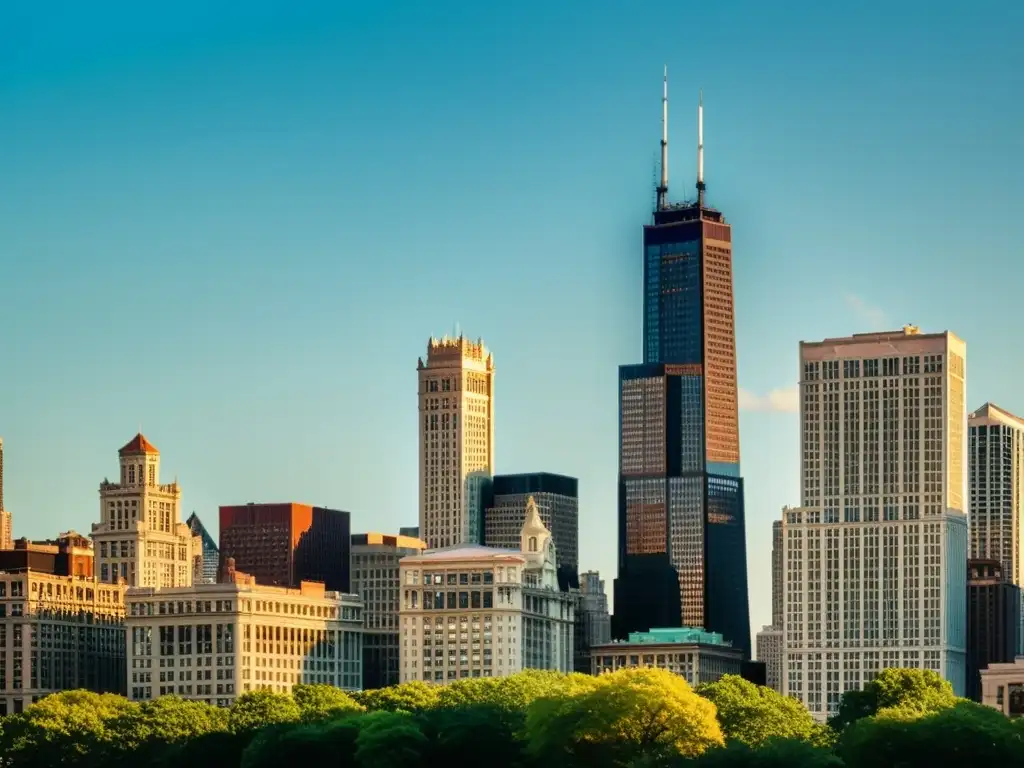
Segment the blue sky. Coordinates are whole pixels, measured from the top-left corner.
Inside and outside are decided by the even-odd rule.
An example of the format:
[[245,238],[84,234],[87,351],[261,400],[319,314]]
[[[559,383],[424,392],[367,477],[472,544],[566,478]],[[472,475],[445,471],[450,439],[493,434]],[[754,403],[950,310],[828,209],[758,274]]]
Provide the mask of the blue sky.
[[0,423],[6,450],[6,498],[18,535],[41,537],[69,527],[87,531],[98,512],[97,483],[117,472],[116,450],[141,428],[162,451],[164,479],[180,478],[185,508],[214,523],[218,504],[294,499],[351,509],[356,529],[393,530],[417,517],[415,367],[429,336],[460,328],[487,341],[497,360],[497,471],[552,470],[581,478],[581,566],[615,576],[617,365],[641,360],[641,226],[650,216],[663,64],[671,75],[671,197],[693,194],[696,91],[704,88],[707,196],[733,223],[743,466],[746,479],[752,625],[768,622],[770,523],[784,504],[798,502],[797,425],[791,406],[799,341],[915,323],[927,330],[952,329],[968,342],[969,408],[988,400],[1024,412],[1019,302],[1024,191],[1024,7],[1015,2],[868,2],[857,4],[721,2],[697,10],[692,4],[653,2],[199,2],[8,3],[0,11]]

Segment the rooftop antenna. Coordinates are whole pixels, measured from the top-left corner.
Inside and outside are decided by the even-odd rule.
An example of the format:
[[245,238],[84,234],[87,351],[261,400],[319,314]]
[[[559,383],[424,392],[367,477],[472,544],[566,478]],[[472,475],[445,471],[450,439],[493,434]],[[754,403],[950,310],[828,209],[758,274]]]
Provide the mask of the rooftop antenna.
[[697,202],[699,208],[704,207],[704,197],[705,189],[703,159],[703,118],[702,95],[702,88],[699,93],[698,114],[698,140],[697,163],[697,181],[696,186],[698,195]]
[[657,189],[657,210],[662,210],[666,207],[668,186],[668,101],[667,78],[667,64],[664,69],[663,90],[663,106],[661,150],[661,174],[660,183]]

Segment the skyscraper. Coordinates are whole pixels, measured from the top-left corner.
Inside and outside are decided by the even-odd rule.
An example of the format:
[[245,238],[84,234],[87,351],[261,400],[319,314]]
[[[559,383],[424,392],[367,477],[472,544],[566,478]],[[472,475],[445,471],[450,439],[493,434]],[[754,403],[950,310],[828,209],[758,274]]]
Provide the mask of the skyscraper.
[[965,694],[967,521],[963,510],[966,344],[950,332],[926,334],[909,325],[900,331],[864,334],[800,344],[801,508],[783,510],[782,521],[785,631],[783,664],[788,695],[801,700],[819,720],[836,713],[843,691],[861,688],[882,669],[896,667],[933,669],[949,681],[957,695]]
[[209,533],[196,513],[194,511],[189,517],[186,522],[193,534],[200,538],[202,558],[201,583],[216,583],[219,570],[219,549],[211,534]]
[[116,583],[123,578],[129,587],[190,587],[202,557],[201,542],[180,519],[181,488],[176,482],[165,484],[159,482],[160,452],[140,433],[119,450],[120,482],[103,481],[99,488],[101,512],[99,522],[92,525],[92,537],[95,549],[96,578],[107,583]]
[[755,638],[757,660],[765,664],[766,686],[785,694],[782,682],[783,614],[783,563],[782,520],[775,520],[772,525],[772,550],[771,559],[772,579],[771,583],[772,615],[772,623],[762,628]]
[[1020,544],[1024,531],[1021,518],[1024,489],[1024,421],[989,402],[968,416],[969,450],[970,525],[970,558],[975,559],[988,559],[1000,561],[1002,579],[1018,586],[1024,586],[1024,553]]
[[620,366],[619,570],[615,585],[614,635],[623,639],[629,632],[684,625],[720,633],[749,657],[750,643],[743,492],[740,470],[732,270],[731,228],[720,211],[706,205],[703,169],[703,107],[698,105],[697,200],[679,203],[668,203],[667,76],[664,95],[661,176],[652,223],[643,228],[644,278],[643,365]]
[[494,411],[493,386],[494,370],[493,358],[481,340],[473,342],[460,335],[456,338],[429,339],[426,361],[418,360],[418,390],[420,446],[419,455],[420,492],[419,526],[421,537],[430,548],[480,543],[483,535],[482,526],[483,507],[494,465],[493,415]]
[[12,517],[11,513],[6,508],[4,504],[3,483],[4,479],[3,444],[2,438],[0,438],[0,550],[8,550],[13,548],[13,540]]

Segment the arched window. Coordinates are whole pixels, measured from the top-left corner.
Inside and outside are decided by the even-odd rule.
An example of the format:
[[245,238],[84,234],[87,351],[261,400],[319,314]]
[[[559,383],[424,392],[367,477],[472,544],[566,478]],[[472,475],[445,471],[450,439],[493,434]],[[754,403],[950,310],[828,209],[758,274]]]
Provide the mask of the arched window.
[[529,540],[529,552],[537,552],[537,539],[535,536],[531,536]]

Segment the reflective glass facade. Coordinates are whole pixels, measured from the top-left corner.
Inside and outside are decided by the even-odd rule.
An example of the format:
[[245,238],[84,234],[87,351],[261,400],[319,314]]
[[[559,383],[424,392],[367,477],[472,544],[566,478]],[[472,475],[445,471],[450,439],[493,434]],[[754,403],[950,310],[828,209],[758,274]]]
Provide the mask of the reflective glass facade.
[[654,224],[644,228],[644,275],[643,364],[620,367],[619,573],[615,585],[614,635],[619,638],[654,627],[694,626],[721,633],[750,657],[743,488],[740,472],[730,229],[718,211],[690,205],[657,211]]

